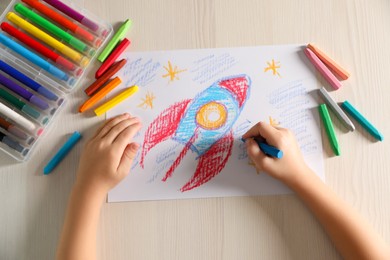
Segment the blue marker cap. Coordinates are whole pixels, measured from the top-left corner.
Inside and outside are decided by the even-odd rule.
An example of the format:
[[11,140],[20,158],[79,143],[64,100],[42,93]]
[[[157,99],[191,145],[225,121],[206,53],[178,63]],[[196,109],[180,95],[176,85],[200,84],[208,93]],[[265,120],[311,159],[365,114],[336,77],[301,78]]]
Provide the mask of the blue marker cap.
[[76,131],[72,135],[54,156],[44,168],[43,173],[46,175],[48,175],[62,160],[70,151],[74,146],[81,138],[82,137],[80,133]]
[[57,96],[53,93],[47,89],[41,86],[37,91],[39,93],[47,98],[51,100],[55,100],[54,101],[58,100],[58,96]]

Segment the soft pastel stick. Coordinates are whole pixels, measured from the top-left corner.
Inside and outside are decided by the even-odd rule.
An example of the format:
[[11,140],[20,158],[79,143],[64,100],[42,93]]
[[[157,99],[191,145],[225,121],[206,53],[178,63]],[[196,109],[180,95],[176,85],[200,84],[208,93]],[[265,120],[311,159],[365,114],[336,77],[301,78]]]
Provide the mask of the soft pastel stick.
[[[254,139],[255,141],[258,145],[261,151],[262,151],[266,154],[275,158],[279,159],[283,157],[283,151],[282,151],[279,149],[266,143],[256,139]],[[245,139],[242,138],[241,140],[244,142],[245,142]]]
[[41,30],[12,12],[9,12],[6,16],[7,19],[22,29],[43,42],[62,53],[73,61],[79,64],[83,67],[85,67],[89,64],[89,59],[85,56],[69,47]]
[[113,38],[112,38],[104,49],[98,57],[98,59],[100,62],[104,62],[105,60],[118,43],[120,41],[124,38],[127,32],[130,28],[132,24],[132,21],[128,19],[121,25],[121,26],[118,31],[114,34]]
[[[6,32],[36,51],[48,58],[57,64],[62,66],[68,70],[70,71],[74,71],[77,67],[76,65],[61,56],[53,51],[23,32],[17,29],[8,23],[4,21],[1,25],[2,30]],[[80,68],[79,70],[76,74],[80,75],[82,71]]]
[[319,89],[319,92],[322,97],[327,104],[332,110],[343,124],[351,131],[353,131],[355,130],[355,126],[354,125],[348,117],[339,106],[336,102],[325,89],[324,87],[321,87],[321,89]]
[[306,55],[311,62],[317,69],[328,82],[335,90],[339,89],[342,86],[340,82],[318,57],[309,49],[307,47],[304,51]]
[[95,77],[96,79],[102,76],[109,68],[115,61],[126,48],[130,45],[130,41],[126,38],[121,41],[121,42],[108,57],[96,72]]
[[383,141],[384,137],[360,112],[347,101],[346,101],[341,104],[342,108],[349,114],[360,124],[361,124],[363,128],[369,132],[373,137],[380,141]]
[[45,167],[43,171],[45,175],[49,174],[62,160],[70,151],[81,138],[82,137],[80,133],[76,131],[70,137],[60,149],[48,163]]
[[92,96],[92,94],[96,92],[102,85],[125,65],[127,61],[126,59],[122,59],[111,66],[107,71],[85,90],[85,92],[88,96]]
[[268,143],[263,142],[259,142],[261,141],[255,139],[255,140],[259,146],[262,151],[266,154],[279,159],[283,157],[283,152],[275,147],[267,144]]
[[[17,113],[11,109],[0,102],[0,113],[4,115],[12,120],[18,124],[18,125],[31,132],[33,132],[36,128],[35,124],[30,121],[21,115]],[[38,135],[42,133],[42,130],[38,130]]]
[[64,72],[51,64],[34,53],[11,39],[3,34],[0,33],[0,42],[20,55],[32,63],[45,70],[55,77],[59,79],[65,81],[70,83],[68,84],[73,84],[74,80],[72,77],[70,77]]
[[90,42],[95,46],[98,47],[100,46],[102,41],[101,40],[68,19],[54,11],[50,8],[47,6],[36,0],[22,0],[22,1],[46,16],[47,17],[66,28],[73,32],[76,35]]
[[334,129],[333,124],[328,111],[327,108],[326,104],[323,104],[319,106],[319,110],[320,116],[323,122],[330,144],[331,147],[335,154],[335,155],[339,156],[340,155],[340,151],[337,138]]
[[40,109],[45,110],[49,108],[49,106],[47,102],[43,100],[39,97],[30,92],[19,85],[12,80],[8,78],[1,74],[0,75],[0,84],[4,86],[18,95],[29,101],[33,104],[40,108]]
[[30,78],[25,75],[8,64],[1,60],[0,61],[0,70],[4,71],[6,73],[20,82],[26,85],[26,86],[40,94],[46,98],[50,100],[56,101],[58,100],[58,96],[46,88]]
[[329,57],[317,47],[312,44],[308,44],[307,47],[314,52],[317,57],[324,63],[334,71],[341,79],[345,80],[349,78],[350,74],[333,60]]
[[99,25],[94,22],[70,7],[60,1],[56,0],[44,0],[44,1],[52,6],[58,10],[59,10],[70,17],[79,22],[99,35],[107,36],[107,31],[103,29],[100,28]]
[[115,77],[113,80],[108,83],[105,87],[100,90],[94,95],[82,104],[79,109],[79,112],[84,112],[95,104],[102,99],[117,86],[121,83],[121,81],[119,77]]
[[89,47],[84,43],[75,37],[68,33],[41,16],[37,14],[28,8],[23,5],[19,3],[14,6],[15,11],[31,20],[42,28],[54,35],[58,38],[61,39],[70,45],[75,49],[81,52],[85,52],[89,54],[89,55],[93,55],[95,51]]
[[130,87],[124,91],[107,102],[100,106],[94,110],[95,114],[98,116],[105,113],[107,111],[126,99],[138,91],[138,86],[133,86],[131,87]]

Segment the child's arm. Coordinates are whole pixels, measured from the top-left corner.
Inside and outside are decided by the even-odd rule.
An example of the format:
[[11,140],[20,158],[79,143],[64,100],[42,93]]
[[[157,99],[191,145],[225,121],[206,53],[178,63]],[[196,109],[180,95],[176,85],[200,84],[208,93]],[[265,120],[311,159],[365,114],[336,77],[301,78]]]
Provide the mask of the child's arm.
[[80,159],[80,163],[77,175],[77,179],[70,196],[64,225],[57,252],[57,259],[66,259],[77,260],[96,259],[96,246],[97,228],[101,207],[107,192],[117,184],[129,173],[132,162],[140,145],[130,142],[141,126],[137,118],[125,114],[116,117],[104,124],[96,133],[92,139],[87,142]]
[[[264,123],[260,122],[250,129],[243,137],[246,141],[248,154],[258,169],[264,171],[288,185],[301,198],[314,214],[323,226],[337,248],[345,259],[390,259],[390,249],[384,241],[361,216],[357,213],[347,204],[343,201],[311,171],[305,163],[297,144],[293,135],[288,129],[276,128]],[[252,138],[266,139],[267,143],[276,147],[282,150],[284,154],[283,158],[277,159],[266,156],[259,148]]]

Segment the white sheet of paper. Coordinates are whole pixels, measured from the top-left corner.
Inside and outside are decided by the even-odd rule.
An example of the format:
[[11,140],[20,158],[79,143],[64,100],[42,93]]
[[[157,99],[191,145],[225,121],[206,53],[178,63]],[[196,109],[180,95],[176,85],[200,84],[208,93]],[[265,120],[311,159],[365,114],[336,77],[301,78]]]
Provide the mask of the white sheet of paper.
[[[303,45],[273,46],[145,52],[128,52],[123,54],[121,58],[127,58],[127,64],[118,74],[123,83],[110,97],[133,85],[138,85],[141,90],[108,112],[107,119],[126,112],[141,118],[143,127],[135,139],[141,146],[130,173],[119,185],[109,192],[108,202],[216,197],[275,194],[283,194],[291,192],[286,186],[263,173],[258,174],[248,158],[241,136],[258,121],[273,122],[290,129],[294,132],[308,165],[323,179],[324,175],[320,125],[318,117],[316,96],[313,92],[317,87],[315,73],[303,53]],[[221,97],[219,85],[213,84],[221,80],[238,77],[248,79],[247,94],[238,98],[236,94],[232,94],[231,98]],[[186,191],[181,190],[194,174],[201,159],[208,168],[199,174]],[[179,157],[182,159],[173,170],[171,176],[163,180],[171,166],[177,162]],[[231,130],[234,139],[230,155],[228,136]],[[215,144],[221,137],[224,141],[218,152]],[[145,138],[145,133],[152,123],[154,130]],[[216,158],[210,164],[209,154],[213,154]],[[232,93],[223,88],[224,95]],[[159,115],[166,110],[165,117]],[[189,141],[187,152],[183,152]],[[148,151],[142,157],[143,149]],[[205,95],[213,89],[211,95]],[[177,103],[176,109],[171,107]],[[184,107],[179,112],[178,107]],[[211,101],[214,105],[208,106]],[[146,145],[152,149],[147,150]]]

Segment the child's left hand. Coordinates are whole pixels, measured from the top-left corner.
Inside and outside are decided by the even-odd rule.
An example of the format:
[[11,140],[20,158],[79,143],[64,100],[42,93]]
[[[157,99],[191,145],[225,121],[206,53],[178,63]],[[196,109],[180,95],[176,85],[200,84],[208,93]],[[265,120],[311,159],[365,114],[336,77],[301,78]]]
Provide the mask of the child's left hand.
[[80,159],[80,163],[77,176],[76,184],[79,188],[84,189],[88,188],[105,195],[110,189],[117,185],[120,181],[124,179],[129,172],[133,161],[139,148],[138,144],[131,141],[141,127],[141,123],[137,117],[133,117],[128,114],[123,114],[111,119],[99,128],[94,136],[86,143]]

